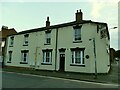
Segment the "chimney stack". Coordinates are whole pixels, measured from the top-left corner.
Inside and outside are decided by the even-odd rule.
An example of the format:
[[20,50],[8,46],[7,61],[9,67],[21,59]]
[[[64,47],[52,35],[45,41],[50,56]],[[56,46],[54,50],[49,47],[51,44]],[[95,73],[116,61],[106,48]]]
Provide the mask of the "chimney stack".
[[83,19],[83,13],[81,12],[81,8],[79,11],[77,9],[76,16],[76,22],[81,22]]
[[6,26],[2,26],[2,28],[0,29],[4,30],[8,30],[8,27]]
[[50,24],[49,17],[47,17],[46,26],[48,29],[50,26]]

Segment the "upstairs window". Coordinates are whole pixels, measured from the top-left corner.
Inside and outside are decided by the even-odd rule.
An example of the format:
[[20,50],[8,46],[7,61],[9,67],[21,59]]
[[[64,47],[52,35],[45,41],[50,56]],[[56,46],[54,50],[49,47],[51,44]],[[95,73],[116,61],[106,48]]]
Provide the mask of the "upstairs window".
[[45,45],[46,44],[51,44],[51,32],[46,32],[46,37],[45,35],[46,39]]
[[13,46],[14,42],[14,37],[12,37],[14,36],[10,37],[10,46]]
[[78,41],[81,40],[81,27],[83,26],[77,26],[75,27],[74,28],[74,41]]
[[24,44],[22,45],[27,46],[28,46],[28,40],[29,34],[25,34],[27,35],[24,35]]

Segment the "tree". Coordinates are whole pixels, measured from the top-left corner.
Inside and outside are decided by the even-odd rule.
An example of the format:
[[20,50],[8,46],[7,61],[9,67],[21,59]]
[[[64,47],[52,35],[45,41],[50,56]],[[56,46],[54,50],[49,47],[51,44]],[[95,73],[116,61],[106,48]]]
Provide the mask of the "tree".
[[120,50],[117,50],[115,53],[115,57],[116,57],[120,58]]

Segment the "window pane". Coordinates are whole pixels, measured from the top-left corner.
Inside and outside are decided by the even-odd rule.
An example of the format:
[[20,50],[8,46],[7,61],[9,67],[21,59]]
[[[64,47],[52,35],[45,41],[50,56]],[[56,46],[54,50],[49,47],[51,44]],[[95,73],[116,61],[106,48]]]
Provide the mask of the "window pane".
[[45,42],[49,44],[51,39],[49,38],[45,39],[48,41]]
[[81,38],[81,33],[80,35],[81,29],[75,29],[75,40],[80,40]]
[[45,51],[43,54],[43,60],[44,58],[43,62],[45,62],[43,63],[48,62],[46,63],[51,62],[51,52],[49,51]]
[[75,61],[76,64],[80,64],[80,58],[76,58]]
[[11,61],[12,57],[12,52],[9,52],[9,61]]
[[46,58],[46,62],[49,62],[49,58]]
[[49,52],[46,52],[46,58],[49,58]]
[[24,39],[24,44],[28,44],[28,37],[25,36]]
[[43,62],[47,61],[46,60],[46,54],[47,53],[43,52]]

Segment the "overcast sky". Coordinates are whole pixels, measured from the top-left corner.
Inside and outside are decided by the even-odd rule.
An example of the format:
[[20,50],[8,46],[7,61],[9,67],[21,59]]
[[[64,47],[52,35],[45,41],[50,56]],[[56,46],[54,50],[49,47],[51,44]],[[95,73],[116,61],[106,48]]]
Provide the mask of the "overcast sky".
[[75,20],[75,16],[76,10],[77,10],[81,9],[83,13],[83,19],[86,20],[90,20],[98,22],[104,22],[108,24],[109,31],[110,35],[110,42],[111,48],[118,50],[118,29],[112,29],[112,27],[118,27],[118,1],[120,0],[83,0],[56,0],[56,3],[55,0],[4,0],[0,2],[0,24],[2,28],[2,25],[8,26],[10,28],[15,28],[18,32],[26,30],[36,28],[43,27],[45,26],[46,18],[48,15],[50,18],[51,25],[54,25],[67,22],[73,21]]

